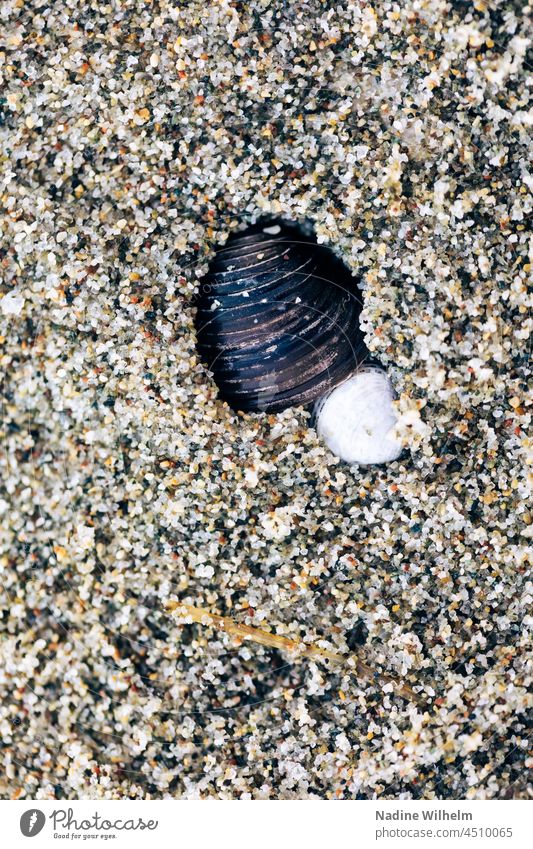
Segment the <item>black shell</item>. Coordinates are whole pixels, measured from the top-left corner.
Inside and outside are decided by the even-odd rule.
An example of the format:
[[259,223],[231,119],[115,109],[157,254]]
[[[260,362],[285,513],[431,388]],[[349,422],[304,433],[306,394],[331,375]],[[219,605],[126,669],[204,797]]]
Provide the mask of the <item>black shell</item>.
[[314,239],[289,223],[270,223],[251,227],[230,237],[223,248],[218,250],[201,284],[197,302],[196,329],[200,356],[213,374],[221,396],[233,409],[245,411],[279,411],[291,406],[310,404],[346,379],[365,358],[366,351],[359,323],[361,303],[355,279],[329,248],[317,245]]

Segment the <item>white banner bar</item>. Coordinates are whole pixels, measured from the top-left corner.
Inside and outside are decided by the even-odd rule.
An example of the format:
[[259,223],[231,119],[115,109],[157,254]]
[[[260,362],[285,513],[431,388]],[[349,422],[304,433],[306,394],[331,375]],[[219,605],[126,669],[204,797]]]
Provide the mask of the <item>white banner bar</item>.
[[233,802],[229,801],[82,801],[62,802],[37,800],[33,802],[0,802],[2,818],[2,847],[42,847],[82,845],[126,847],[175,847],[221,849],[324,849],[335,845],[344,849],[375,846],[379,849],[407,847],[411,849],[476,849],[515,849],[531,845],[531,802],[523,801],[428,802],[424,801],[351,801],[331,803],[327,812],[320,801]]

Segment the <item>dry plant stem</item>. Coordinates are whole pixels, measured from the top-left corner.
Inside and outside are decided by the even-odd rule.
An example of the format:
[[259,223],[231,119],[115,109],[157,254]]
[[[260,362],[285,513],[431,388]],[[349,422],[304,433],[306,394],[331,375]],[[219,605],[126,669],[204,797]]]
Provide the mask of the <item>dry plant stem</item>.
[[316,660],[328,660],[338,665],[346,664],[349,659],[354,660],[355,670],[359,676],[381,684],[392,684],[398,694],[408,700],[421,704],[421,697],[410,688],[392,677],[385,674],[376,675],[376,669],[352,655],[344,656],[329,650],[321,648],[315,645],[310,645],[254,627],[239,623],[230,618],[214,614],[202,608],[177,602],[170,602],[166,605],[168,610],[179,616],[190,618],[195,622],[202,625],[213,626],[237,638],[251,640],[262,645],[283,650],[301,657]]

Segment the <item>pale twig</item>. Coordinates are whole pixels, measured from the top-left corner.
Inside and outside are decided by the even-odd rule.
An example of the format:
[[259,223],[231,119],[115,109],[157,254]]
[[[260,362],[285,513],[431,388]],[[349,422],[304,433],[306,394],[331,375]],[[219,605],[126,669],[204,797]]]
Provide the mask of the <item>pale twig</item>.
[[298,657],[316,660],[328,660],[337,665],[346,664],[351,660],[353,664],[352,669],[361,677],[380,684],[390,684],[394,687],[398,694],[408,700],[421,703],[421,696],[414,692],[409,686],[386,674],[378,674],[370,664],[352,655],[343,655],[312,644],[308,644],[237,622],[231,618],[212,613],[207,610],[187,604],[171,601],[166,606],[169,611],[183,619],[190,619],[194,622],[206,626],[211,626],[241,640],[250,640],[261,645],[282,650]]

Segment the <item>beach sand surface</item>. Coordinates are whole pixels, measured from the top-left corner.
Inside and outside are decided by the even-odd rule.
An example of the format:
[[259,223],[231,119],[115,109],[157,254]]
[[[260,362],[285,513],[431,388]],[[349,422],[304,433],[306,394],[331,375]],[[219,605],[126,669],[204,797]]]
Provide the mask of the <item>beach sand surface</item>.
[[[0,353],[2,368],[1,449],[0,653],[1,797],[7,799],[221,798],[226,799],[475,799],[527,797],[528,550],[532,530],[527,471],[530,456],[528,250],[531,192],[527,9],[523,2],[263,2],[51,2],[46,5],[4,2],[0,57]],[[403,455],[387,466],[344,465],[318,441],[309,411],[298,407],[275,415],[236,413],[218,399],[216,385],[196,355],[193,298],[214,251],[232,232],[265,216],[307,222],[352,270],[361,288],[366,345],[394,382]]]

